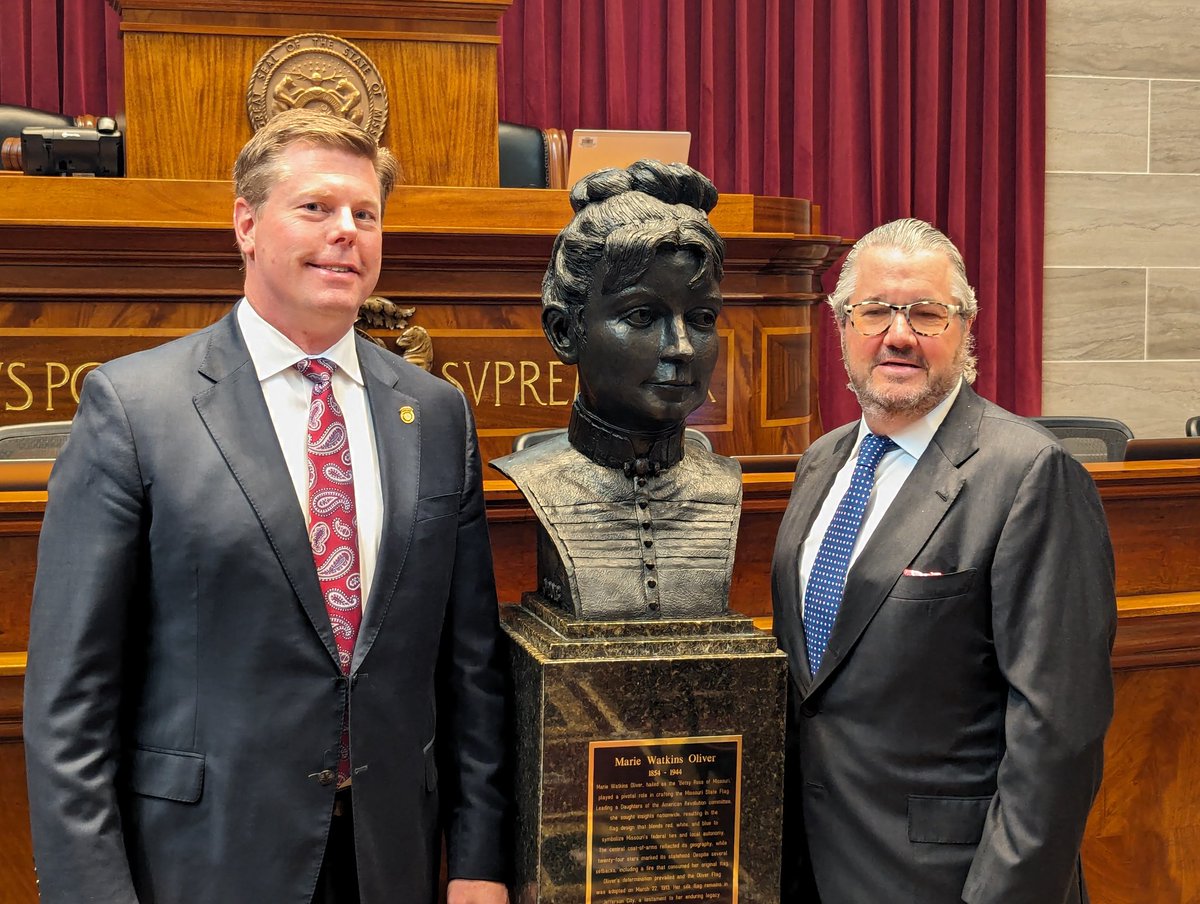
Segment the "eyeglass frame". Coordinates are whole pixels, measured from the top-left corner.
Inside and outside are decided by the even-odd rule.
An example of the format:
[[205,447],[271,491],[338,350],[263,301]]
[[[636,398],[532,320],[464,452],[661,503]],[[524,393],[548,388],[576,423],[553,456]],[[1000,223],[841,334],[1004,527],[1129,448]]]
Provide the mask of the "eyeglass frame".
[[[904,305],[899,305],[878,301],[868,300],[845,306],[845,313],[846,320],[854,328],[857,333],[865,338],[873,338],[884,335],[889,331],[894,323],[897,313],[903,313],[908,327],[914,334],[929,338],[935,338],[943,334],[948,330],[953,317],[958,315],[963,308],[961,304],[928,300],[924,300]],[[911,320],[910,312],[912,308],[921,305],[939,305],[946,308],[948,313],[946,324],[940,332],[931,334],[923,332],[915,328]],[[885,327],[877,333],[869,334],[864,333],[853,321],[852,310],[867,305],[872,305],[891,309],[891,317]]]

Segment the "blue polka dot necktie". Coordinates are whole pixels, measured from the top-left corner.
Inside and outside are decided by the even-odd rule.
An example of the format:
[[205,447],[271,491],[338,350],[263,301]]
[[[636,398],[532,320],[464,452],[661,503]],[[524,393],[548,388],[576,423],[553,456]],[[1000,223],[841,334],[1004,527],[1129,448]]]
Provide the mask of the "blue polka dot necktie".
[[809,575],[804,597],[803,620],[806,638],[806,645],[811,674],[815,676],[819,669],[843,596],[850,559],[873,487],[876,468],[882,457],[897,445],[888,437],[868,433],[861,443],[858,459],[849,485],[823,538]]

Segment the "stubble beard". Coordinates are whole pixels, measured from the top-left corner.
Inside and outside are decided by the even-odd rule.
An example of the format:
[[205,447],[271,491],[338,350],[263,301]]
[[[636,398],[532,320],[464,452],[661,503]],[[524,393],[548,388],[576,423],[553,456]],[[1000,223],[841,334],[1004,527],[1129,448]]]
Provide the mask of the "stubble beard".
[[[849,380],[847,388],[854,393],[864,414],[869,418],[886,418],[902,415],[907,418],[922,417],[950,394],[974,359],[972,349],[971,333],[965,332],[950,367],[938,374],[930,374],[924,385],[909,388],[901,385],[878,387],[870,380],[875,361],[864,371],[855,371],[848,358],[844,332],[841,339],[843,360]],[[920,360],[913,356],[911,360]]]

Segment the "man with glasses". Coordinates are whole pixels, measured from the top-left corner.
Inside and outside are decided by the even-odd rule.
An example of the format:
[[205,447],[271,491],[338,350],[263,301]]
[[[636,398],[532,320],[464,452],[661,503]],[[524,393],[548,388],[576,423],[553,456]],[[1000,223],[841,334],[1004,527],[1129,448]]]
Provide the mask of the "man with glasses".
[[978,308],[961,256],[947,237],[923,221],[906,218],[877,228],[854,245],[831,297],[850,385],[861,403],[863,418],[818,439],[802,457],[773,557],[774,625],[791,671],[784,839],[784,901],[847,904],[904,900],[932,904],[1050,904],[1086,902],[1078,848],[1101,776],[1104,735],[1112,715],[1113,697],[1109,657],[1115,628],[1113,559],[1102,508],[1091,477],[1047,432],[979,397],[969,386],[976,372],[970,330]]

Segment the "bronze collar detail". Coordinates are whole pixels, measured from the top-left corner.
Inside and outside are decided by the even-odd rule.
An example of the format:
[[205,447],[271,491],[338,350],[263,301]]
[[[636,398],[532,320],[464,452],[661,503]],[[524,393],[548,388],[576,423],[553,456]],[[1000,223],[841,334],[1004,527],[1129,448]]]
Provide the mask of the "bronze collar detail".
[[[577,396],[573,405],[568,431],[570,445],[591,460],[606,467],[622,469],[627,477],[642,477],[653,476],[682,460],[685,423],[657,432],[645,433],[622,430],[608,423],[587,410]],[[645,455],[637,456],[638,448],[646,448]]]

